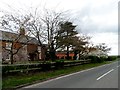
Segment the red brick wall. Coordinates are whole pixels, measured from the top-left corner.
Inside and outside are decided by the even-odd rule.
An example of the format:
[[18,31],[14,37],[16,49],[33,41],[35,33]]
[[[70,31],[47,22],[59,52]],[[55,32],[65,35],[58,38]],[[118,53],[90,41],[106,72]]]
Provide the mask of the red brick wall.
[[28,53],[34,53],[37,49],[37,45],[33,44],[28,44],[27,49]]
[[[67,53],[56,53],[56,55],[59,59],[64,58],[65,60],[66,54]],[[74,53],[70,53],[69,55],[73,60]]]

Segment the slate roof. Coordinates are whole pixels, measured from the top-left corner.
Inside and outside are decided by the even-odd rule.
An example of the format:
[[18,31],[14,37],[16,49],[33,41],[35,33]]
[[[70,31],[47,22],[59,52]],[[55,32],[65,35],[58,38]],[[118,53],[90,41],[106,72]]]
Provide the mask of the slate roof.
[[[19,42],[22,43],[36,44],[40,45],[39,44],[39,43],[37,39],[33,37],[25,36],[27,35],[22,35],[10,32],[4,31],[0,31],[0,40],[9,41],[15,41],[15,40]],[[16,40],[16,39],[17,39],[18,40]]]

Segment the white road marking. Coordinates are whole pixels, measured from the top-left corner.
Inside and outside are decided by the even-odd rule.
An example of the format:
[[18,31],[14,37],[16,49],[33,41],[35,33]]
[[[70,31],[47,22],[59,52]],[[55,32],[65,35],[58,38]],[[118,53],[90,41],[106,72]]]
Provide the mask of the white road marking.
[[104,74],[98,78],[96,79],[99,80],[108,74],[114,70],[115,69],[111,69],[111,70]]

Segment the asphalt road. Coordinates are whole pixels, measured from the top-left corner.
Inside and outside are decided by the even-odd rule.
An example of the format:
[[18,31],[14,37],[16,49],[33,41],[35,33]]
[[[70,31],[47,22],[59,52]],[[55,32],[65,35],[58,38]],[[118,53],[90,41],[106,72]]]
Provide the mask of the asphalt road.
[[101,66],[86,70],[75,73],[60,77],[50,80],[40,83],[28,86],[22,88],[20,89],[27,88],[118,88],[118,72],[120,72],[120,69],[118,69],[120,66],[120,61],[118,62],[117,60],[116,62],[109,64]]

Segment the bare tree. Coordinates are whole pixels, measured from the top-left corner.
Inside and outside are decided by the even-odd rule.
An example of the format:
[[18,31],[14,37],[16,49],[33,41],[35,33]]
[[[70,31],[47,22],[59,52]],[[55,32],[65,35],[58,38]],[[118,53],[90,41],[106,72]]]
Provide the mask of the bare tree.
[[49,10],[45,9],[44,12],[45,16],[44,14],[42,18],[41,18],[44,24],[44,28],[45,28],[47,32],[48,46],[50,47],[52,42],[54,41],[54,36],[55,38],[56,33],[58,30],[60,22],[64,21],[63,18],[63,12],[56,12],[52,10]]
[[[55,57],[55,47],[54,49],[55,43],[55,39],[54,39],[56,35],[59,28],[60,21],[61,22],[62,22],[66,19],[63,19],[64,17],[65,12],[57,12],[53,10],[45,9],[42,10],[44,11],[40,11],[39,8],[35,8],[37,9],[33,10],[33,12],[29,12],[27,16],[29,16],[29,20],[30,19],[27,24],[26,27],[28,31],[29,31],[32,36],[36,37],[36,38],[39,42],[40,45],[43,45],[43,43],[47,43],[47,47],[48,51],[52,53],[53,54],[54,52],[54,55],[49,55]],[[53,58],[51,57],[51,59],[55,59]],[[41,13],[42,12],[44,13]]]
[[109,51],[112,49],[110,48],[104,43],[99,43],[101,44],[94,46],[101,51],[106,54],[110,52]]
[[[29,41],[28,36],[26,35],[22,35],[25,34],[25,27],[27,23],[29,20],[29,16],[25,15],[26,16],[20,15],[19,15],[16,13],[10,13],[8,12],[3,14],[5,15],[1,17],[0,20],[0,25],[1,29],[5,30],[9,32],[12,32],[10,33],[5,33],[5,37],[8,37],[9,39],[7,42],[11,43],[9,44],[10,48],[8,49],[5,47],[2,48],[6,50],[9,51],[11,63],[12,65],[14,61],[13,58],[13,56],[19,52],[21,48],[23,48]],[[16,46],[19,42],[20,43],[19,47],[16,48]],[[24,40],[24,42],[21,41]],[[20,32],[22,33],[19,33]]]
[[38,40],[40,45],[44,44],[43,43],[43,42],[47,42],[46,38],[47,40],[47,36],[46,33],[47,33],[45,29],[44,24],[41,18],[41,13],[39,9],[39,8],[34,9],[36,10],[32,10],[32,12],[30,11],[28,11],[27,16],[29,16],[29,20],[27,24],[26,22],[26,26],[25,26],[28,31],[29,34],[34,37]]
[[56,12],[52,10],[49,10],[45,9],[44,11],[46,12],[44,13],[45,15],[44,14],[42,18],[41,18],[44,24],[44,28],[46,29],[43,29],[47,31],[47,38],[48,46],[48,50],[50,53],[51,54],[53,55],[50,55],[52,60],[56,59],[55,58],[55,44],[56,46],[55,38],[57,34],[57,32],[59,29],[59,27],[60,23],[66,20],[64,17],[65,12]]

